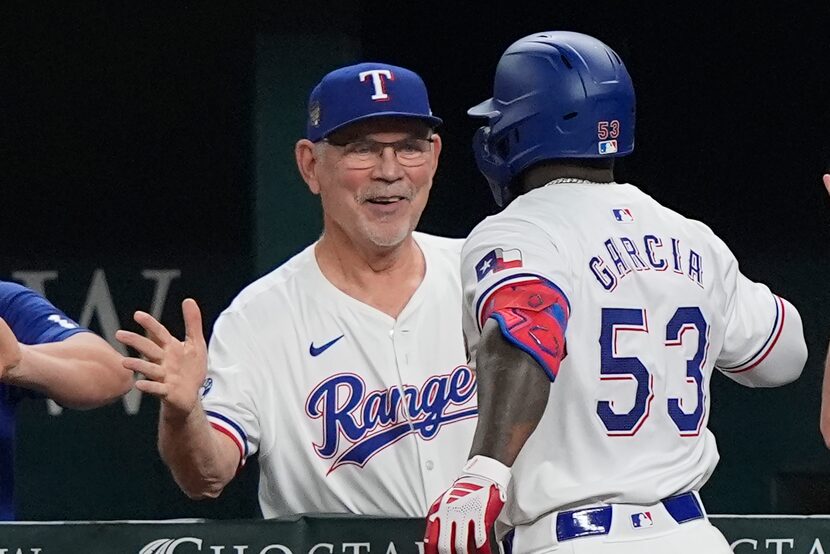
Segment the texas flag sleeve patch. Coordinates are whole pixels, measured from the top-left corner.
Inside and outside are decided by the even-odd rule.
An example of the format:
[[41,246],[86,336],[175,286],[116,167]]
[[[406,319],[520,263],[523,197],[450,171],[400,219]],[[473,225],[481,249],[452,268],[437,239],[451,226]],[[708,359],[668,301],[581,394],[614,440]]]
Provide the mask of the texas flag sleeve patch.
[[490,273],[496,273],[507,269],[522,268],[522,256],[520,250],[516,249],[505,250],[497,248],[487,253],[476,265],[476,272],[477,280],[480,281],[486,277]]

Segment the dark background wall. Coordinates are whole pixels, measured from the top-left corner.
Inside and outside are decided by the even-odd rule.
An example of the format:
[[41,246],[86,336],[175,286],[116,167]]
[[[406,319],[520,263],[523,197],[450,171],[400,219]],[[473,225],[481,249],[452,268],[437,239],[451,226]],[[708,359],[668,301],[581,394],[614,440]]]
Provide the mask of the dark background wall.
[[[637,149],[619,165],[619,178],[633,182],[665,204],[709,224],[736,252],[744,272],[792,301],[802,313],[811,354],[802,380],[781,390],[746,390],[715,376],[711,425],[719,440],[723,461],[703,493],[711,512],[736,513],[828,511],[830,459],[818,432],[819,387],[830,324],[828,294],[828,201],[819,178],[830,162],[830,36],[830,4],[771,7],[754,3],[625,3],[619,2],[379,3],[355,0],[351,2],[255,3],[181,2],[161,7],[105,2],[79,2],[59,10],[51,3],[37,1],[4,6],[0,19],[0,184],[2,188],[0,277],[20,279],[20,271],[57,271],[44,287],[47,295],[76,318],[93,304],[91,325],[106,336],[114,324],[104,308],[108,297],[118,325],[134,328],[129,314],[150,304],[156,290],[142,270],[178,270],[160,309],[162,321],[181,334],[179,302],[190,294],[203,304],[207,328],[239,289],[319,234],[319,210],[294,171],[291,146],[302,132],[307,89],[327,70],[358,59],[388,61],[420,72],[430,89],[433,111],[445,119],[443,161],[420,229],[461,238],[495,207],[475,168],[469,144],[477,123],[465,117],[466,108],[489,96],[492,73],[501,52],[514,40],[535,31],[563,29],[587,32],[609,43],[625,60],[638,94]],[[45,403],[32,402],[22,408],[17,455],[21,515],[33,519],[240,517],[256,514],[255,473],[250,466],[218,503],[187,502],[172,482],[154,449],[156,402],[144,397],[131,414],[121,404],[92,412],[48,415]],[[88,294],[98,268],[107,276],[107,293]]]

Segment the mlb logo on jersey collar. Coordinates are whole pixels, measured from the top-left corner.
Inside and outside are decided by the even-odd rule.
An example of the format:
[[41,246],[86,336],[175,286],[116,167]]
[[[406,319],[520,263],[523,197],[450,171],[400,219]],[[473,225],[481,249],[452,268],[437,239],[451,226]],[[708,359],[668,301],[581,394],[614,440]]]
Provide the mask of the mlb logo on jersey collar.
[[643,512],[639,513],[631,514],[631,520],[633,528],[641,528],[652,527],[654,523],[650,512]]

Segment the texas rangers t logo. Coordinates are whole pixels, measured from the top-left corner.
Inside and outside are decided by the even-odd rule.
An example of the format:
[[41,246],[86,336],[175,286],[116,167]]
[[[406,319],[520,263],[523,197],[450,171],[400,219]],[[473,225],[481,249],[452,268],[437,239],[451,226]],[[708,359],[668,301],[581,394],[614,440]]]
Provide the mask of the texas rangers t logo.
[[384,69],[374,69],[358,73],[361,82],[365,82],[369,76],[370,77],[374,88],[374,93],[371,97],[372,100],[381,101],[388,101],[390,98],[386,90],[384,77],[390,80],[394,80],[394,76],[390,70]]

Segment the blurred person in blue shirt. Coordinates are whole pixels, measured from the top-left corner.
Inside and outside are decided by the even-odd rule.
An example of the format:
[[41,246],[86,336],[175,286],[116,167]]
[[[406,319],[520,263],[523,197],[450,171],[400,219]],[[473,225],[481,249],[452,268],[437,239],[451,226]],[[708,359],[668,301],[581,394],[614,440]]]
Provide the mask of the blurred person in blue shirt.
[[23,398],[51,398],[64,407],[79,409],[87,409],[110,403],[131,389],[132,374],[121,366],[122,356],[103,339],[75,322],[37,293],[19,284],[0,281],[0,521],[14,520],[14,440],[16,407]]

